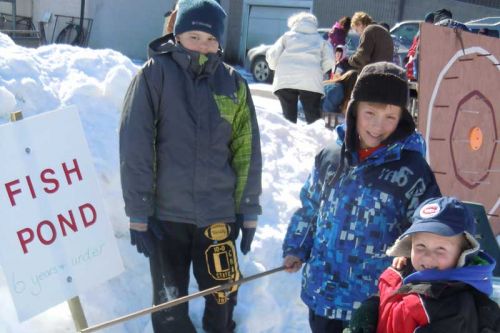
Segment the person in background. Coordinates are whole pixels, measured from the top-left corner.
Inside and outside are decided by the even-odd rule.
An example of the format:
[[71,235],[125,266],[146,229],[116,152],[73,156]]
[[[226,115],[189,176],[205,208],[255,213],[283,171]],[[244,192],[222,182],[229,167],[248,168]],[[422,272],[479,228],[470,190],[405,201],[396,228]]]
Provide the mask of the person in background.
[[[417,49],[419,44],[420,38],[420,29],[415,36],[413,40],[412,44],[404,60],[407,75],[408,79],[412,81],[416,81],[416,76],[414,72],[416,57]],[[434,23],[434,12],[430,12],[425,15],[424,20],[425,23]]]
[[337,45],[335,48],[335,63],[331,73],[330,79],[334,79],[334,78],[339,76],[349,69],[349,67],[347,55],[347,47],[343,45]]
[[273,93],[279,98],[284,118],[293,123],[297,123],[298,107],[299,98],[304,109],[306,121],[309,125],[321,117],[321,99],[324,93],[323,86],[323,75],[333,68],[333,52],[329,42],[323,39],[317,32],[318,24],[317,19],[313,14],[306,12],[301,12],[289,17],[288,22],[289,31],[280,37],[268,50],[266,54],[266,60],[270,68],[275,71],[273,82]]
[[359,45],[355,53],[349,57],[348,62],[352,69],[360,70],[368,64],[383,61],[392,62],[394,49],[393,42],[388,30],[379,25],[374,23],[372,18],[366,12],[357,12],[352,16],[351,26],[360,36],[360,40]]
[[409,219],[418,205],[428,198],[441,195],[433,173],[425,159],[423,136],[415,131],[415,124],[407,108],[409,100],[409,88],[403,69],[389,62],[379,62],[365,66],[359,75],[352,92],[346,115],[346,123],[336,127],[338,140],[329,144],[316,156],[313,168],[300,193],[302,205],[292,216],[283,244],[283,264],[288,272],[297,272],[304,262],[301,298],[309,309],[309,323],[313,333],[324,332],[334,333],[341,332],[351,318],[353,311],[369,296],[376,292],[378,277],[391,262],[384,252],[409,225]]
[[351,22],[351,18],[347,16],[342,16],[339,21],[335,22],[331,29],[328,33],[328,38],[334,50],[338,45],[346,45],[346,38],[350,29]]
[[452,18],[452,14],[450,10],[444,8],[438,10],[434,12],[434,25],[438,25],[470,32],[470,30],[464,23],[457,21]]
[[[436,25],[451,28],[457,31],[470,31],[466,25],[462,23],[452,19],[452,13],[447,9],[441,9],[436,11],[430,15],[426,16],[426,21],[432,17],[434,25]],[[407,68],[407,73],[411,75],[409,75],[409,79],[417,81],[418,79],[418,62],[419,46],[420,40],[418,40],[415,48],[412,52],[413,56],[409,61],[410,65]]]
[[[226,13],[215,0],[180,0],[172,34],[161,37],[150,44],[150,59],[135,76],[126,94],[120,128],[120,149],[121,181],[126,213],[129,218],[131,243],[149,259],[153,291],[153,303],[157,305],[187,295],[191,265],[200,290],[241,279],[235,240],[241,230],[240,250],[244,255],[250,251],[257,224],[257,217],[261,212],[260,202],[262,162],[259,130],[254,107],[247,83],[234,69],[222,61],[222,46]],[[207,295],[201,324],[206,332],[221,333],[235,332],[233,312],[237,299],[237,287]],[[188,303],[151,314],[154,332],[172,332],[195,333],[195,328],[189,317]]]
[[[322,100],[322,110],[325,121],[325,127],[332,129],[336,127],[344,118],[349,100],[358,75],[358,72],[354,70],[350,70],[339,76],[337,76],[330,80],[324,81],[325,96]],[[333,117],[333,123],[331,122]]]
[[176,17],[178,9],[178,2],[177,0],[172,9],[172,10],[167,11],[164,16],[165,18],[164,20],[163,35],[168,35],[174,32],[173,31],[173,30]]

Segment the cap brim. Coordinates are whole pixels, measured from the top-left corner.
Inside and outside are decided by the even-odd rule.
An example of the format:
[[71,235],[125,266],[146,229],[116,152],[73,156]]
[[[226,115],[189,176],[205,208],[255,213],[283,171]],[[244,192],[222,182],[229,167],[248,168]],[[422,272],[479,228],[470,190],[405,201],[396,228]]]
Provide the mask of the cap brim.
[[436,234],[447,237],[451,237],[464,232],[466,230],[455,230],[449,226],[439,221],[430,219],[426,219],[425,222],[421,222],[413,223],[408,230],[403,233],[399,238],[402,238],[413,233],[420,232],[426,232]]

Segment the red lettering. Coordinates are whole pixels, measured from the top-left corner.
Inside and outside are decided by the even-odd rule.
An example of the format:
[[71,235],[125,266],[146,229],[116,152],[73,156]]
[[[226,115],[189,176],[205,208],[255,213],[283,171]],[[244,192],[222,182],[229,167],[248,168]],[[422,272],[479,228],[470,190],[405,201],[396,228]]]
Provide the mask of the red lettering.
[[[56,241],[58,234],[64,237],[68,236],[69,229],[75,233],[79,231],[77,220],[78,216],[75,217],[73,210],[68,210],[66,214],[57,214],[57,223],[49,220],[44,220],[38,223],[36,227],[36,234],[34,231],[35,228],[25,228],[17,231],[17,235],[24,254],[29,253],[28,244],[34,241],[38,241],[44,245],[50,245]],[[97,213],[95,207],[90,203],[86,203],[78,207],[82,224],[86,228],[92,226],[97,220]]]
[[11,186],[16,185],[20,183],[19,179],[17,179],[15,180],[10,182],[5,184],[5,185],[7,192],[11,205],[12,206],[16,206],[16,203],[14,199],[14,195],[18,194],[22,192],[20,188],[19,188],[12,190]]
[[[90,226],[95,223],[97,215],[96,212],[95,208],[89,203],[87,203],[80,206],[79,207],[80,214],[84,225],[86,228]],[[84,210],[85,208],[90,209],[90,210],[92,214],[92,219],[90,220],[88,220],[86,214],[85,216]]]
[[68,212],[71,222],[66,219],[62,214],[58,214],[57,216],[63,235],[63,236],[67,236],[67,234],[65,226],[66,225],[72,230],[75,232],[79,231],[78,230],[75,219],[74,218],[73,212],[70,210]]
[[[19,240],[24,253],[26,254],[28,252],[27,247],[27,243],[29,243],[34,240],[34,235],[33,230],[29,228],[25,228],[25,229],[20,230],[17,232],[18,238]],[[24,234],[28,233],[28,238],[26,238],[22,235]]]
[[36,198],[36,194],[34,189],[33,184],[31,180],[31,178],[28,174],[28,176],[26,176],[27,183],[31,194],[33,199]]
[[78,163],[76,159],[73,159],[73,165],[74,165],[73,169],[68,169],[68,166],[67,168],[66,163],[62,163],[63,170],[65,174],[68,184],[71,185],[72,183],[72,181],[70,175],[72,173],[76,173],[79,181],[83,180],[82,179],[82,176],[79,168]]
[[[49,245],[53,243],[55,240],[57,235],[56,234],[56,230],[54,226],[50,221],[46,220],[45,220],[41,222],[40,222],[37,227],[37,235],[41,243],[45,245]],[[44,239],[42,232],[42,227],[46,225],[50,230],[51,234],[50,238],[47,239],[49,240]]]
[[55,171],[52,169],[46,169],[41,172],[40,177],[41,181],[46,184],[51,184],[54,186],[51,188],[47,187],[47,186],[43,188],[45,192],[51,194],[51,193],[55,193],[59,188],[59,182],[57,179],[48,177],[47,174],[55,175]]

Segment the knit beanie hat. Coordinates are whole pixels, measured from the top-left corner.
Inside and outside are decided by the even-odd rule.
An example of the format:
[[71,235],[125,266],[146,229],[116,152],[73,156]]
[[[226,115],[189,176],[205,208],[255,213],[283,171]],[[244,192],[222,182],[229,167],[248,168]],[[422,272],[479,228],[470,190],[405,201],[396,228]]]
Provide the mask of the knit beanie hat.
[[197,30],[208,33],[214,36],[221,45],[223,38],[226,13],[219,3],[213,0],[180,0],[178,4],[178,10],[174,28],[174,35],[178,35],[184,32]]
[[406,73],[404,69],[390,62],[377,62],[365,66],[359,75],[355,85],[347,108],[346,117],[346,136],[345,138],[346,150],[351,151],[356,151],[359,147],[359,140],[356,128],[357,108],[358,102],[367,102],[387,104],[393,105],[401,107],[402,111],[401,117],[396,130],[382,143],[389,144],[406,137],[415,131],[415,124],[413,119],[407,108],[409,100],[409,89],[406,77]]
[[475,220],[471,211],[460,201],[453,197],[445,197],[431,198],[421,203],[412,216],[412,224],[396,241],[394,245],[387,250],[387,255],[392,256],[399,256],[410,257],[411,251],[411,234],[421,232],[426,232],[435,234],[446,237],[451,237],[456,235],[463,234],[471,246],[462,252],[458,262],[457,267],[462,267],[466,261],[466,257],[476,253],[480,247],[479,243],[474,237],[476,229]]

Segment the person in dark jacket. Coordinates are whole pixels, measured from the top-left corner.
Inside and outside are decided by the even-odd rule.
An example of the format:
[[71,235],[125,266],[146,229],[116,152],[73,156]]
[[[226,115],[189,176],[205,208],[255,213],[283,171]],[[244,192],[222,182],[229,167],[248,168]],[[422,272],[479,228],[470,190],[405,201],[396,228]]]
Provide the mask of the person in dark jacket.
[[[458,21],[452,19],[452,13],[447,9],[440,9],[432,13],[427,14],[425,18],[425,22],[440,26],[451,28],[457,31],[461,30],[470,32],[470,29],[464,24]],[[415,38],[412,45],[409,50],[407,56],[408,61],[406,66],[408,78],[411,80],[417,81],[419,76],[418,75],[418,54],[419,56],[420,31]]]
[[441,195],[434,176],[424,157],[425,150],[422,136],[415,131],[415,124],[407,108],[409,97],[409,87],[403,69],[391,63],[381,62],[365,66],[358,77],[347,108],[346,123],[336,127],[338,141],[330,144],[316,156],[313,169],[300,193],[302,205],[292,216],[283,244],[283,264],[288,272],[298,271],[304,264],[301,298],[309,309],[309,320],[312,332],[341,332],[355,309],[369,296],[376,292],[378,276],[391,263],[385,252],[409,225],[409,219],[417,206],[427,198]]
[[[381,275],[379,285],[380,300],[377,333],[449,332],[462,333],[500,332],[500,307],[487,297],[492,294],[492,274],[496,261],[486,253],[479,250],[480,246],[475,237],[475,221],[473,215],[463,203],[452,197],[429,198],[419,206],[413,216],[411,227],[402,235],[388,251],[388,255],[398,257],[394,267],[390,267]],[[408,267],[412,272],[407,275]]]
[[[221,46],[224,30],[225,11],[215,0],[180,0],[173,33],[150,43],[150,58],[133,80],[126,94],[120,130],[120,148],[121,180],[126,213],[130,220],[131,243],[149,259],[153,286],[153,303],[158,304],[187,295],[191,265],[200,290],[241,279],[235,242],[238,234],[242,230],[240,248],[243,255],[249,251],[261,209],[259,202],[262,166],[259,131],[254,107],[246,81],[234,69],[222,62]],[[205,296],[205,310],[203,316],[203,328],[208,332],[233,332],[235,327],[232,315],[236,303],[237,287]],[[188,303],[151,314],[154,332],[196,332],[188,314]]]
[[393,58],[394,47],[392,39],[389,32],[383,27],[374,23],[373,19],[367,14],[363,12],[357,12],[352,16],[351,26],[360,36],[359,46],[354,54],[350,56],[348,62],[351,67],[355,69],[360,70],[368,64],[383,61],[392,62]]

